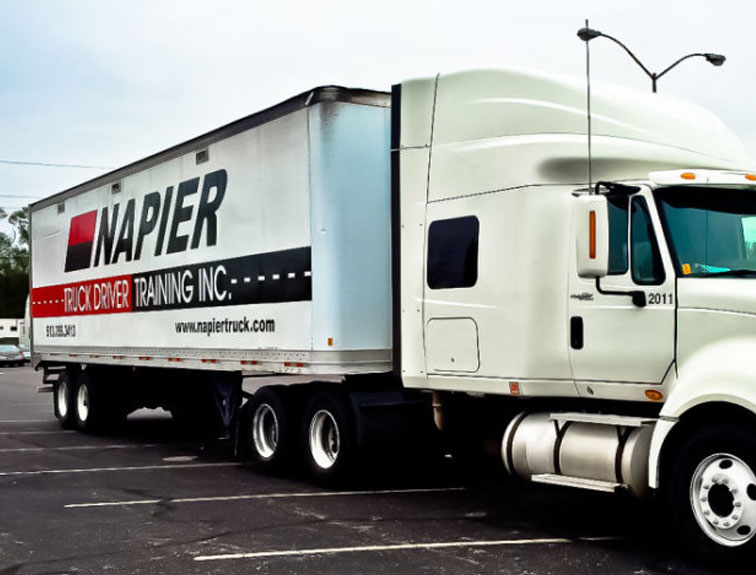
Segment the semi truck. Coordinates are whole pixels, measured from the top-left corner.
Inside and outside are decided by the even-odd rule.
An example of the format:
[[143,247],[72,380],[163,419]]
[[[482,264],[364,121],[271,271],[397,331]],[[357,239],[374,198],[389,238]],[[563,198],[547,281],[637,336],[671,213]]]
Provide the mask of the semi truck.
[[[326,481],[341,478],[375,446],[412,444],[430,449],[439,432],[462,462],[492,452],[511,475],[535,482],[656,499],[691,550],[725,562],[753,557],[756,546],[756,308],[756,172],[743,143],[711,113],[678,99],[606,85],[593,85],[589,133],[585,86],[582,80],[512,69],[467,71],[404,81],[388,93],[323,86],[31,205],[31,301],[33,361],[53,390],[55,414],[62,426],[87,431],[121,420],[138,407],[162,407],[193,426],[211,424],[233,430],[241,452],[263,471],[278,471],[303,462],[315,478]],[[272,376],[253,395],[242,390],[245,377]]]

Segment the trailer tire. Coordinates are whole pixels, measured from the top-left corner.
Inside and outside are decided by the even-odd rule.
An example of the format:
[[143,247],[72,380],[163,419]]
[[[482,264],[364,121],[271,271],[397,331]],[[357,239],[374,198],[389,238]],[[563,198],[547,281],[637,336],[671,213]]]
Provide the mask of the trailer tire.
[[265,386],[257,390],[243,409],[240,417],[239,448],[243,459],[250,462],[260,471],[267,473],[275,473],[286,469],[293,459],[296,443],[296,437],[292,414],[293,407],[290,395],[284,387]]
[[53,392],[54,413],[61,426],[65,429],[71,429],[76,427],[76,422],[73,404],[73,393],[75,386],[75,382],[72,374],[67,371],[63,371],[54,385]]
[[78,376],[74,396],[74,404],[75,424],[79,431],[86,433],[90,433],[103,430],[108,425],[114,426],[123,420],[123,416],[115,408],[112,399],[107,396],[103,387],[92,374],[85,370]]
[[320,392],[311,398],[305,410],[303,433],[307,464],[311,474],[316,481],[326,484],[333,485],[344,481],[352,469],[357,452],[357,441],[354,417],[347,396],[334,392]]
[[739,425],[723,424],[703,430],[692,437],[683,445],[673,463],[666,484],[666,498],[670,511],[670,518],[676,525],[680,538],[693,555],[704,561],[720,567],[753,560],[756,556],[756,438],[752,430]]

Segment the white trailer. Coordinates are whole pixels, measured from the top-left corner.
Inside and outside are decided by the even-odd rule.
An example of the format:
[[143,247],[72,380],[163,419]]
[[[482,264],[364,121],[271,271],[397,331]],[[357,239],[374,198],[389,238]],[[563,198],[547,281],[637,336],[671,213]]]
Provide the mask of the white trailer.
[[[34,360],[55,384],[56,412],[62,423],[85,429],[142,405],[167,407],[181,416],[207,405],[192,390],[209,389],[227,426],[234,420],[242,374],[296,374],[302,385],[264,387],[240,409],[238,442],[262,469],[279,469],[302,454],[316,478],[333,479],[344,473],[375,440],[425,441],[432,420],[459,457],[494,453],[510,473],[542,483],[657,497],[665,503],[684,540],[699,554],[731,561],[756,554],[756,358],[756,301],[748,288],[756,274],[756,180],[752,161],[737,138],[709,113],[680,100],[605,86],[593,86],[593,154],[588,167],[584,84],[580,81],[527,72],[487,70],[408,81],[392,88],[390,119],[387,94],[329,88],[318,90],[33,205],[31,214]],[[327,376],[341,378],[341,384],[317,383]],[[250,332],[244,319],[260,322]]]

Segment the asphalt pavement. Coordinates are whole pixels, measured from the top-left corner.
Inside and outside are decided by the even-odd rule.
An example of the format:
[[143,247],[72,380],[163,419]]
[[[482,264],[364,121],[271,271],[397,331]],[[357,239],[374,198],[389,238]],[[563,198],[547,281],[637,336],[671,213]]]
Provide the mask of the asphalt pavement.
[[166,413],[143,410],[131,415],[125,428],[112,435],[87,435],[61,429],[52,415],[52,395],[36,393],[42,375],[28,368],[0,368],[0,575],[63,574],[330,574],[538,574],[672,574],[703,575],[715,572],[686,561],[645,507],[622,497],[507,481],[491,476],[472,477],[449,459],[372,473],[337,491],[312,485],[305,477],[272,477],[259,474],[234,459],[232,442],[185,436]]

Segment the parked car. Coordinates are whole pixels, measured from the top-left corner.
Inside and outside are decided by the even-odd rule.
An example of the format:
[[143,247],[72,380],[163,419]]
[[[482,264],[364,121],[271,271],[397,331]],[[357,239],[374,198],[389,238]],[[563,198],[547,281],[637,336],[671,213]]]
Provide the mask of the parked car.
[[0,344],[0,365],[12,365],[23,366],[25,359],[24,354],[18,346],[10,344]]
[[24,361],[26,362],[30,362],[31,360],[31,353],[30,348],[26,345],[22,343],[19,343],[18,346],[22,352],[23,353]]

